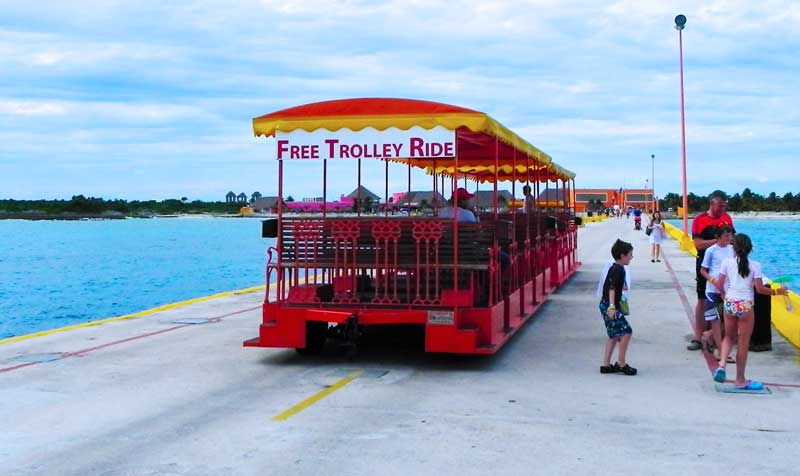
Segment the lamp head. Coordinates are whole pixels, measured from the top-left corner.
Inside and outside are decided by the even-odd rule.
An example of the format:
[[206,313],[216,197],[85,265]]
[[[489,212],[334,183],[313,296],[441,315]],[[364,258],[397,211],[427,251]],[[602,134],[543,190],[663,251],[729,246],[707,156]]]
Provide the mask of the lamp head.
[[686,20],[687,20],[685,16],[683,15],[679,15],[675,17],[675,28],[678,30],[682,30],[685,28]]

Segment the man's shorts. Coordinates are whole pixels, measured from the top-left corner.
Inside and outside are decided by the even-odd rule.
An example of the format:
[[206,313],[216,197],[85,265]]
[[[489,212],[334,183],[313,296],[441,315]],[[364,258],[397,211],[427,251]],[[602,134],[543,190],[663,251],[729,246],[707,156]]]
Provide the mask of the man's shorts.
[[608,338],[619,338],[632,333],[632,329],[629,324],[624,314],[617,308],[615,319],[608,318],[607,314],[609,303],[601,301],[599,307],[601,313],[606,327]]
[[718,293],[707,293],[705,296],[706,299],[705,304],[705,311],[704,315],[705,321],[713,321],[721,318],[722,312],[722,296]]
[[701,261],[697,260],[696,265],[696,284],[697,282],[696,288],[697,296],[698,300],[705,300],[706,298],[705,292],[707,280],[702,276],[700,272],[701,266]]

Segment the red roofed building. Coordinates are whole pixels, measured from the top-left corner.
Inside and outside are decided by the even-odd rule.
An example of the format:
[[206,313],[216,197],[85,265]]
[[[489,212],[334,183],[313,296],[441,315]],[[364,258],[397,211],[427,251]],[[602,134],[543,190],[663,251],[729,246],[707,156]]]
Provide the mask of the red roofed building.
[[575,189],[574,194],[575,212],[584,212],[590,207],[589,203],[595,203],[598,199],[604,208],[612,208],[618,204],[620,208],[637,207],[648,212],[652,211],[654,203],[651,189]]

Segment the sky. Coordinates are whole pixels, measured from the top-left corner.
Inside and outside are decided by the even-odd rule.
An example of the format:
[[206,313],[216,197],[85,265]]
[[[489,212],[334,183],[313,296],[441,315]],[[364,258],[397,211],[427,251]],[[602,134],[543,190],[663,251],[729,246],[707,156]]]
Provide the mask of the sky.
[[[679,12],[689,18],[683,34],[688,190],[703,195],[713,190],[800,193],[800,55],[800,3],[789,1],[619,1],[571,0],[477,1],[243,0],[236,2],[0,1],[0,198],[31,199],[69,198],[77,194],[107,198],[221,200],[228,191],[274,195],[277,191],[275,147],[268,139],[253,137],[251,118],[288,107],[331,99],[362,97],[400,97],[445,102],[485,112],[576,173],[577,188],[648,187],[654,162],[656,195],[681,191],[680,93],[678,39],[673,20]],[[287,163],[285,193],[298,198],[322,194],[321,165]],[[354,163],[341,160],[330,167],[329,195],[348,193],[356,187]],[[364,185],[383,195],[383,166],[365,163]],[[390,191],[405,189],[404,170],[391,169]],[[429,179],[415,175],[414,189],[429,189]]]

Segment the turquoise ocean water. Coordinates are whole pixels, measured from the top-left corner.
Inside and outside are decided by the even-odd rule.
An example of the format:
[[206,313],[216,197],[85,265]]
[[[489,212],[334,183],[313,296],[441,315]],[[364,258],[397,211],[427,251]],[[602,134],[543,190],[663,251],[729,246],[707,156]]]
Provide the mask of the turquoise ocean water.
[[174,302],[226,291],[264,284],[265,251],[274,241],[261,238],[260,220],[231,218],[166,218],[146,219],[79,221],[44,221],[0,220],[0,339],[53,328],[126,314]]
[[[795,280],[788,286],[795,290],[800,289],[800,227],[800,220],[780,219],[773,220],[763,219],[737,219],[734,224],[737,232],[747,234],[753,242],[754,249],[751,257],[761,263],[766,276],[773,278],[789,276]],[[681,230],[683,226],[681,221],[667,220]],[[688,225],[691,227],[691,220]]]

